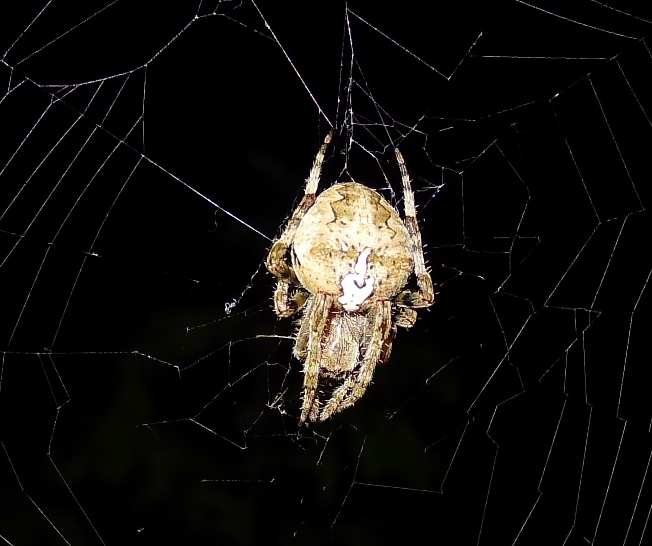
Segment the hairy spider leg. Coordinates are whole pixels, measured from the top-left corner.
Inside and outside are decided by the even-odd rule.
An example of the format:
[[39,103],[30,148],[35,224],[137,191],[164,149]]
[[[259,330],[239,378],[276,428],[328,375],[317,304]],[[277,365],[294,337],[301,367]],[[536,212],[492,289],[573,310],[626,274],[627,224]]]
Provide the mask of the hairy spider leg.
[[407,290],[400,293],[396,298],[397,304],[406,307],[421,308],[431,306],[434,300],[434,291],[431,278],[426,269],[421,237],[416,216],[416,208],[410,180],[401,152],[396,147],[395,152],[402,179],[405,210],[405,222],[411,241],[411,251],[414,261],[414,272],[417,280],[418,292]]
[[300,425],[308,419],[313,422],[318,419],[319,409],[318,386],[320,374],[320,366],[322,358],[322,349],[321,345],[326,325],[332,308],[334,304],[334,296],[327,294],[316,294],[311,299],[307,310],[304,316],[304,322],[310,322],[304,367],[304,386],[303,401],[300,419]]
[[279,239],[274,242],[267,257],[266,264],[267,269],[278,278],[278,282],[274,297],[275,311],[279,317],[287,317],[297,313],[305,305],[308,295],[303,291],[290,289],[301,285],[300,284],[293,269],[289,264],[287,259],[288,251],[293,241],[300,222],[305,214],[315,202],[322,166],[328,146],[333,136],[332,129],[327,135],[316,157],[307,180],[304,196],[289,221]]

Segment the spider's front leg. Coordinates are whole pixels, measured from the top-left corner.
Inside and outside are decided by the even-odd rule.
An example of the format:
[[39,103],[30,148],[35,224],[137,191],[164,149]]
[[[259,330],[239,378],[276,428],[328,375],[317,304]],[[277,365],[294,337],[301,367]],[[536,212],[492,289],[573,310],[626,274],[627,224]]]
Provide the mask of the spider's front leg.
[[416,207],[409,177],[401,152],[396,147],[395,152],[401,174],[403,186],[405,211],[405,224],[410,236],[411,244],[411,252],[414,262],[414,272],[417,281],[418,291],[405,290],[396,296],[396,303],[400,306],[414,308],[422,308],[431,306],[434,301],[434,291],[431,277],[426,268],[420,232],[416,216]]
[[292,316],[302,309],[309,295],[307,291],[303,290],[292,267],[287,262],[286,257],[288,253],[287,242],[282,238],[273,244],[265,264],[268,270],[277,277],[278,281],[274,296],[274,305],[276,314],[282,318]]
[[281,237],[281,238],[274,242],[270,250],[265,263],[267,269],[280,280],[294,284],[298,284],[297,278],[292,268],[287,261],[288,250],[291,243],[285,233]]
[[303,217],[315,201],[315,193],[306,193],[291,218],[279,239],[274,242],[267,257],[265,264],[267,269],[277,278],[278,282],[274,297],[275,313],[282,318],[289,317],[296,313],[304,306],[309,293],[302,289],[294,271],[289,262],[289,252],[297,229]]
[[[415,309],[428,307],[432,305],[434,301],[434,291],[432,279],[423,266],[423,272],[419,274],[414,267],[417,277],[417,284],[418,290],[405,290],[399,293],[395,298],[395,302],[399,307]],[[406,321],[412,321],[412,325],[416,319],[416,315],[413,319],[406,315]],[[403,323],[398,325],[405,327]]]
[[396,326],[408,329],[414,326],[416,322],[417,318],[417,313],[415,309],[411,307],[399,307],[394,311],[396,312],[394,321]]
[[307,211],[311,208],[315,201],[322,166],[327,149],[333,135],[332,129],[327,135],[316,157],[307,180],[303,198],[295,210],[279,239],[273,243],[265,263],[268,270],[278,278],[278,285],[274,296],[275,312],[280,317],[288,317],[298,312],[305,304],[309,295],[302,287],[288,260],[291,247],[298,228]]
[[274,295],[274,306],[276,314],[281,318],[287,318],[301,311],[305,305],[310,295],[309,292],[300,287],[291,285],[290,283],[279,280]]

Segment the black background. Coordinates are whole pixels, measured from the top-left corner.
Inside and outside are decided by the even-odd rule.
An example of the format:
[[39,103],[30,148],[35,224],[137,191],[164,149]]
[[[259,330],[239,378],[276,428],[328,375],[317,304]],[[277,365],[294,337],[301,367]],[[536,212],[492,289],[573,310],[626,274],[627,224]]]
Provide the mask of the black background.
[[[652,94],[649,9],[620,2],[618,12],[595,2],[457,2],[433,7],[416,1],[382,6],[368,2],[159,3],[121,1],[112,5],[26,2],[0,8],[0,134],[0,342],[2,373],[0,396],[0,535],[10,544],[292,543],[343,544],[410,542],[421,537],[442,544],[640,544],[645,531],[652,498],[646,472],[652,448],[648,431],[651,414],[646,378],[650,259],[649,222]],[[400,179],[391,148],[400,145],[413,181],[427,257],[439,295],[410,332],[399,332],[389,364],[377,370],[372,387],[356,406],[324,424],[298,428],[302,375],[291,353],[292,321],[278,321],[270,308],[274,281],[262,266],[267,250],[299,198],[314,156],[331,124],[337,132],[323,172],[322,185],[353,178],[379,190],[401,208]]]

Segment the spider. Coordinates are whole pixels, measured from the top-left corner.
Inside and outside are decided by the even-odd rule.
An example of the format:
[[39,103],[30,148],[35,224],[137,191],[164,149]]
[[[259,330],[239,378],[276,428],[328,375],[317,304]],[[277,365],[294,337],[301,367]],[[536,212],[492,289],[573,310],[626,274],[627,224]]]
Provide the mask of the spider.
[[[416,321],[416,309],[428,307],[434,302],[433,282],[426,268],[410,180],[400,150],[395,152],[402,179],[405,209],[405,220],[379,193],[357,182],[337,183],[317,195],[323,161],[333,134],[331,130],[318,152],[306,183],[305,194],[279,238],[272,244],[265,266],[278,280],[273,300],[275,311],[279,318],[289,317],[302,312],[294,349],[295,356],[304,363],[304,384],[300,423],[326,420],[357,402],[371,383],[376,365],[388,361],[397,327],[410,328]],[[412,274],[416,280],[417,291],[406,287]],[[330,399],[322,401],[324,386],[331,391]]]

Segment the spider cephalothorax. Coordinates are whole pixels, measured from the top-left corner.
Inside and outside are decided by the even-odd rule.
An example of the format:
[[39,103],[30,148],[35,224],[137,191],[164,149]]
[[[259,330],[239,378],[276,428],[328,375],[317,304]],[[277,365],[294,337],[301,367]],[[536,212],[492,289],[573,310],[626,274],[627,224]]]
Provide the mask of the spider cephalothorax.
[[[416,322],[416,309],[431,306],[434,300],[433,284],[425,266],[413,195],[408,174],[400,150],[395,151],[403,182],[405,217],[403,222],[398,213],[380,194],[356,182],[336,184],[316,195],[325,153],[332,136],[332,131],[326,138],[316,158],[306,185],[305,194],[280,237],[273,243],[265,264],[278,280],[273,302],[278,317],[288,317],[303,311],[294,351],[297,358],[304,361],[304,390],[300,422],[324,420],[352,405],[363,396],[372,379],[376,364],[388,360],[397,326],[408,328]],[[322,402],[320,395],[326,383],[333,389],[330,398]],[[416,278],[416,291],[406,288],[411,274]]]

